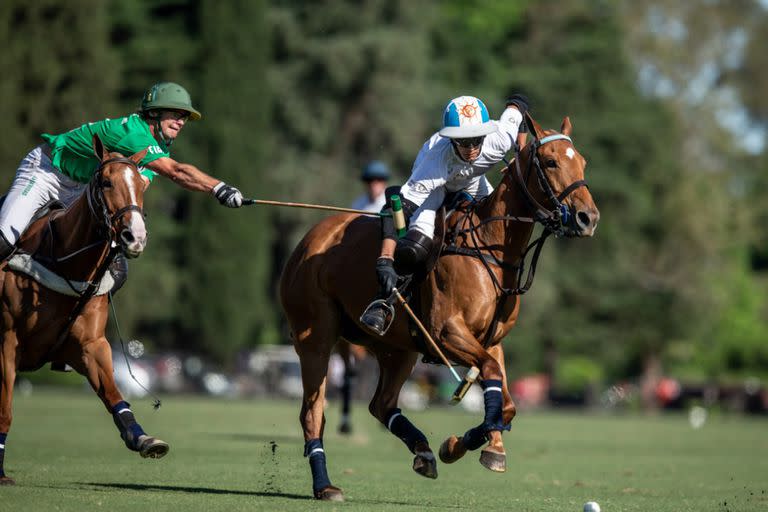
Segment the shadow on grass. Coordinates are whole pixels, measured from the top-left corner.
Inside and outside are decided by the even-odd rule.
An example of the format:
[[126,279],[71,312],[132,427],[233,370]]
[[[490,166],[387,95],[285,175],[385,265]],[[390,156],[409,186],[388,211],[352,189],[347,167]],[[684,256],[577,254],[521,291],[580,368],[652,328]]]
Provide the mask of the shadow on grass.
[[[314,498],[308,495],[301,495],[269,491],[246,491],[198,487],[143,484],[84,482],[83,482],[76,482],[77,485],[90,486],[97,489],[115,489],[141,491],[155,491],[178,492],[218,495],[232,495],[283,498],[306,501],[314,501]],[[434,504],[425,504],[421,502],[414,502],[387,500],[381,500],[352,498],[348,499],[349,503],[380,505],[388,505],[411,506],[426,509],[434,508],[441,509],[464,509],[464,505]]]
[[308,500],[312,499],[310,496],[266,491],[261,492],[257,491],[247,491],[213,488],[164,485],[144,484],[112,483],[86,482],[77,482],[78,485],[85,485],[97,488],[142,491],[159,491],[178,492],[221,495],[233,495],[286,498],[300,500]]

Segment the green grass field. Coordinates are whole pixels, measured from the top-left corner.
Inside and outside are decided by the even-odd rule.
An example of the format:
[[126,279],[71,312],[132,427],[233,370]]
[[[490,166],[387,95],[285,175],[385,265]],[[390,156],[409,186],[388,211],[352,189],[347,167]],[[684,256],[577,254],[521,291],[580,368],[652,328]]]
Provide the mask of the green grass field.
[[[18,481],[16,487],[0,487],[0,511],[203,511],[398,510],[581,511],[584,501],[597,500],[604,511],[682,512],[768,510],[768,421],[735,416],[713,416],[702,429],[692,430],[683,414],[648,417],[522,411],[505,437],[509,465],[506,474],[493,474],[479,465],[477,451],[453,465],[439,464],[439,479],[429,481],[410,470],[412,457],[403,444],[381,428],[361,405],[354,411],[356,432],[350,439],[337,436],[337,404],[330,403],[325,444],[332,481],[346,491],[346,503],[320,503],[310,499],[311,480],[298,421],[299,402],[230,401],[192,397],[167,397],[161,411],[153,412],[149,401],[134,401],[133,409],[147,431],[171,443],[171,452],[162,460],[144,460],[124,447],[110,418],[93,394],[36,390],[32,395],[16,397],[14,423],[7,442],[6,471]],[[481,419],[458,409],[437,408],[407,415],[427,434],[435,451],[446,435],[463,432]]]

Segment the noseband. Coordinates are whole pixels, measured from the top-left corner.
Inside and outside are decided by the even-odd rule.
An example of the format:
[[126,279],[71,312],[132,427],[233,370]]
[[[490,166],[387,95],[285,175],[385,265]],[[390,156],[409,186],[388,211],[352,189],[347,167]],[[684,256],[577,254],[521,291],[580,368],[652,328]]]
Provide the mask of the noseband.
[[[534,211],[534,220],[540,223],[548,230],[557,236],[565,234],[565,228],[571,220],[571,213],[568,208],[563,202],[567,196],[580,187],[588,187],[585,180],[576,180],[564,189],[560,194],[556,195],[541,166],[537,150],[545,144],[558,140],[566,140],[572,144],[571,138],[563,134],[553,134],[540,139],[536,138],[531,142],[531,150],[532,154],[529,160],[525,178],[520,167],[520,157],[519,150],[515,150],[515,176],[523,192],[523,196]],[[539,185],[547,198],[553,204],[553,209],[547,209],[536,200],[528,189],[527,183],[531,173],[535,169]]]

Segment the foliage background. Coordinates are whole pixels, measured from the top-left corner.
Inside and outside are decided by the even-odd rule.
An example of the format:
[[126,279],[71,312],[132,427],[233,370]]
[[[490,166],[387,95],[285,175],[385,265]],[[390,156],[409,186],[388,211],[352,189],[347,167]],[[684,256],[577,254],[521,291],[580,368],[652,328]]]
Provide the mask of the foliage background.
[[[358,170],[369,158],[385,159],[402,182],[423,140],[439,127],[441,109],[448,99],[463,93],[480,96],[498,116],[506,95],[520,90],[531,97],[534,116],[544,125],[558,127],[565,114],[572,118],[576,143],[589,162],[587,179],[603,215],[595,240],[557,240],[545,251],[533,290],[524,298],[520,323],[507,339],[509,373],[548,371],[556,375],[586,365],[588,375],[613,380],[672,373],[696,380],[768,376],[766,272],[768,268],[765,131],[768,101],[763,93],[768,76],[762,56],[768,30],[766,3],[755,0],[708,1],[464,0],[409,2],[402,0],[324,1],[96,0],[6,0],[0,4],[0,182],[8,187],[18,162],[44,132],[59,132],[99,118],[120,116],[135,109],[144,89],[158,80],[184,83],[205,118],[188,126],[172,150],[178,160],[193,163],[257,198],[344,205],[359,193]],[[280,269],[298,239],[322,213],[285,209],[223,210],[210,197],[188,193],[159,178],[147,194],[151,239],[146,255],[131,265],[131,279],[117,299],[123,329],[158,351],[169,349],[206,354],[228,367],[237,352],[265,343],[286,343],[274,290]]]

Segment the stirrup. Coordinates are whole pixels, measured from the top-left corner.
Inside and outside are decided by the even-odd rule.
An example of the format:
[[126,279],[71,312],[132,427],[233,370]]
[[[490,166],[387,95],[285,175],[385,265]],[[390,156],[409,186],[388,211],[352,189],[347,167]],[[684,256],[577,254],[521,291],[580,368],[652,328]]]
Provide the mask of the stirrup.
[[[360,322],[372,331],[381,336],[385,334],[391,325],[394,319],[395,313],[394,307],[385,299],[376,299],[368,305],[360,317]],[[380,330],[366,323],[363,319],[368,312],[378,307],[380,306],[386,311],[384,327]]]

